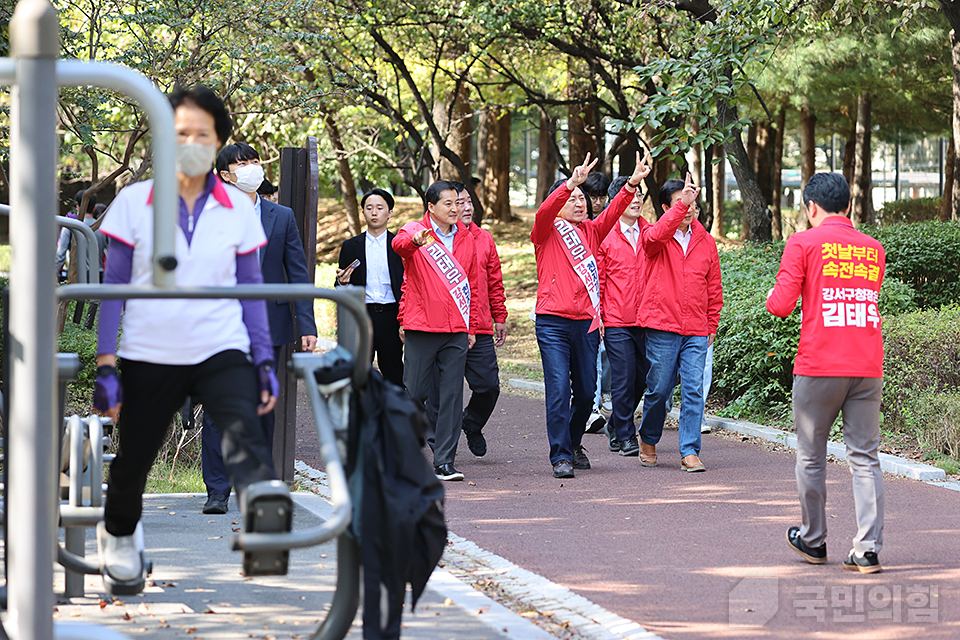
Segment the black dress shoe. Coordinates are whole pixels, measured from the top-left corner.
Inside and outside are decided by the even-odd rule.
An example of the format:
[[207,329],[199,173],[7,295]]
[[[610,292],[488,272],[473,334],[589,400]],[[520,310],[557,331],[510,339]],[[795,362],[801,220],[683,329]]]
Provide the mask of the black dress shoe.
[[607,421],[605,428],[605,432],[608,438],[608,447],[611,452],[619,452],[620,448],[620,443],[617,438],[615,430],[610,421]]
[[589,460],[586,454],[586,450],[582,445],[573,449],[573,458],[572,465],[574,469],[585,470],[590,469],[591,467]]
[[800,555],[811,564],[823,564],[827,562],[827,548],[825,544],[815,548],[806,545],[800,537],[800,528],[795,526],[789,528],[786,535],[788,544],[794,551]]
[[458,471],[454,468],[452,463],[449,463],[441,465],[435,467],[435,474],[437,478],[446,481],[462,481],[464,478],[464,474]]
[[635,457],[639,455],[640,448],[636,434],[624,441],[618,441],[619,449],[619,455],[627,457]]
[[221,494],[210,494],[202,509],[202,514],[225,514],[228,510],[228,496]]
[[487,445],[482,432],[474,432],[463,429],[463,431],[466,437],[468,447],[471,453],[478,458],[484,456],[487,451]]
[[553,465],[553,476],[558,479],[569,478],[574,478],[575,475],[571,461],[561,460]]
[[844,561],[843,565],[845,569],[856,571],[863,573],[877,573],[883,570],[879,562],[878,555],[874,552],[865,552],[863,556],[856,555],[855,551],[851,550],[849,555]]

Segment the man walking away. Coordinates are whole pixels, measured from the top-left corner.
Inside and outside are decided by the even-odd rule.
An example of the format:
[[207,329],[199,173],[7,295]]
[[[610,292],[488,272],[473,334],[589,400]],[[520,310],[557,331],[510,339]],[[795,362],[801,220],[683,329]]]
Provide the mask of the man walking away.
[[818,173],[811,177],[804,190],[803,199],[812,229],[792,235],[786,244],[775,286],[769,293],[765,308],[776,316],[785,317],[794,311],[798,297],[802,297],[802,322],[797,357],[794,365],[793,412],[798,442],[796,472],[802,519],[801,526],[788,528],[787,541],[792,549],[813,565],[827,563],[827,521],[825,511],[827,442],[832,425],[841,411],[848,464],[852,473],[857,531],[852,548],[844,562],[844,568],[869,574],[882,571],[878,557],[882,544],[883,522],[883,480],[878,457],[879,435],[879,411],[882,388],[883,347],[878,302],[885,269],[885,251],[878,241],[855,230],[848,216],[850,199],[848,183],[840,173]]

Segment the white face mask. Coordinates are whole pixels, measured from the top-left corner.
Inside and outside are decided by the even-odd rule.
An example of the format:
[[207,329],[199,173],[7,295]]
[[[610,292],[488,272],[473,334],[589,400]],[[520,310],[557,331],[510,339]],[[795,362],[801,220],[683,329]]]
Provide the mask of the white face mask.
[[198,143],[178,143],[177,148],[176,170],[189,177],[198,177],[210,171],[213,167],[216,156],[216,146]]
[[264,171],[261,165],[257,164],[248,164],[237,168],[234,173],[237,179],[234,185],[242,191],[248,194],[255,193],[263,182],[264,178]]

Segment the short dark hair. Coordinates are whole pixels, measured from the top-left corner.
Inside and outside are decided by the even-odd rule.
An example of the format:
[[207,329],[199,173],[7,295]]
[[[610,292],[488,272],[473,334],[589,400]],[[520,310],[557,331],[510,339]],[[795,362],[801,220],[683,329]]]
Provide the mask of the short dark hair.
[[449,181],[454,187],[458,193],[458,194],[461,193],[466,190],[466,186],[461,182],[457,181]]
[[[86,212],[84,213],[94,213],[94,209],[97,202],[97,197],[95,193],[89,195]],[[83,198],[87,190],[81,190],[76,193],[75,199],[78,207],[82,204]]]
[[105,204],[96,204],[93,211],[95,217],[100,217],[105,211],[107,207]]
[[810,201],[814,202],[827,213],[844,214],[850,203],[850,188],[844,176],[840,173],[826,172],[820,172],[811,176],[803,191],[802,198],[805,206],[809,206]]
[[239,142],[225,146],[218,155],[216,162],[216,170],[218,174],[222,171],[229,171],[229,165],[244,161],[260,160],[260,156],[254,147],[244,142]]
[[193,105],[209,113],[214,119],[216,134],[222,145],[229,139],[232,129],[232,120],[221,98],[205,85],[199,84],[189,89],[177,88],[169,96],[170,103],[174,110],[183,105]]
[[[667,181],[661,186],[659,194],[659,200],[660,204],[670,206],[673,194],[684,189],[685,185],[685,181],[677,179],[672,179]],[[662,205],[661,210],[657,212],[658,216],[662,213]]]
[[[552,185],[548,191],[548,195],[553,193],[560,185],[565,184],[567,180],[566,177],[558,180]],[[589,218],[593,219],[592,204],[589,197],[585,197],[587,214]],[[575,188],[573,190],[580,189],[583,194],[582,184]]]
[[456,187],[453,182],[445,180],[438,180],[429,186],[425,194],[425,204],[436,204],[439,200],[442,192],[450,190],[457,192]]
[[565,178],[561,178],[551,185],[548,191],[548,195],[552,194],[556,189],[568,180]]
[[585,180],[581,185],[581,189],[587,197],[593,197],[606,196],[611,179],[601,172],[592,172],[587,175]]
[[616,197],[616,196],[627,182],[630,178],[627,176],[618,176],[612,180],[607,190],[607,197],[611,200]]
[[380,188],[373,188],[362,196],[360,207],[363,209],[368,198],[372,196],[379,196],[384,199],[388,207],[388,210],[393,210],[395,203],[393,196],[386,191]]
[[257,190],[257,193],[262,196],[271,196],[278,192],[278,188],[266,179],[264,179],[260,186]]

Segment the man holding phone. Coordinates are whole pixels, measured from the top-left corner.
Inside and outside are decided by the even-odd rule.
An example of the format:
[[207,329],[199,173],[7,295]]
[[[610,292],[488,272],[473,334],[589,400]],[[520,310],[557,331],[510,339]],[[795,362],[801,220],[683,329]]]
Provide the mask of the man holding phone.
[[400,338],[399,309],[403,279],[403,263],[392,247],[394,234],[386,228],[394,208],[394,200],[391,194],[375,187],[361,198],[361,207],[367,226],[366,231],[345,241],[341,247],[336,282],[337,286],[353,285],[364,287],[366,307],[372,322],[375,352],[378,366],[385,379],[399,386],[403,387],[403,345]]

